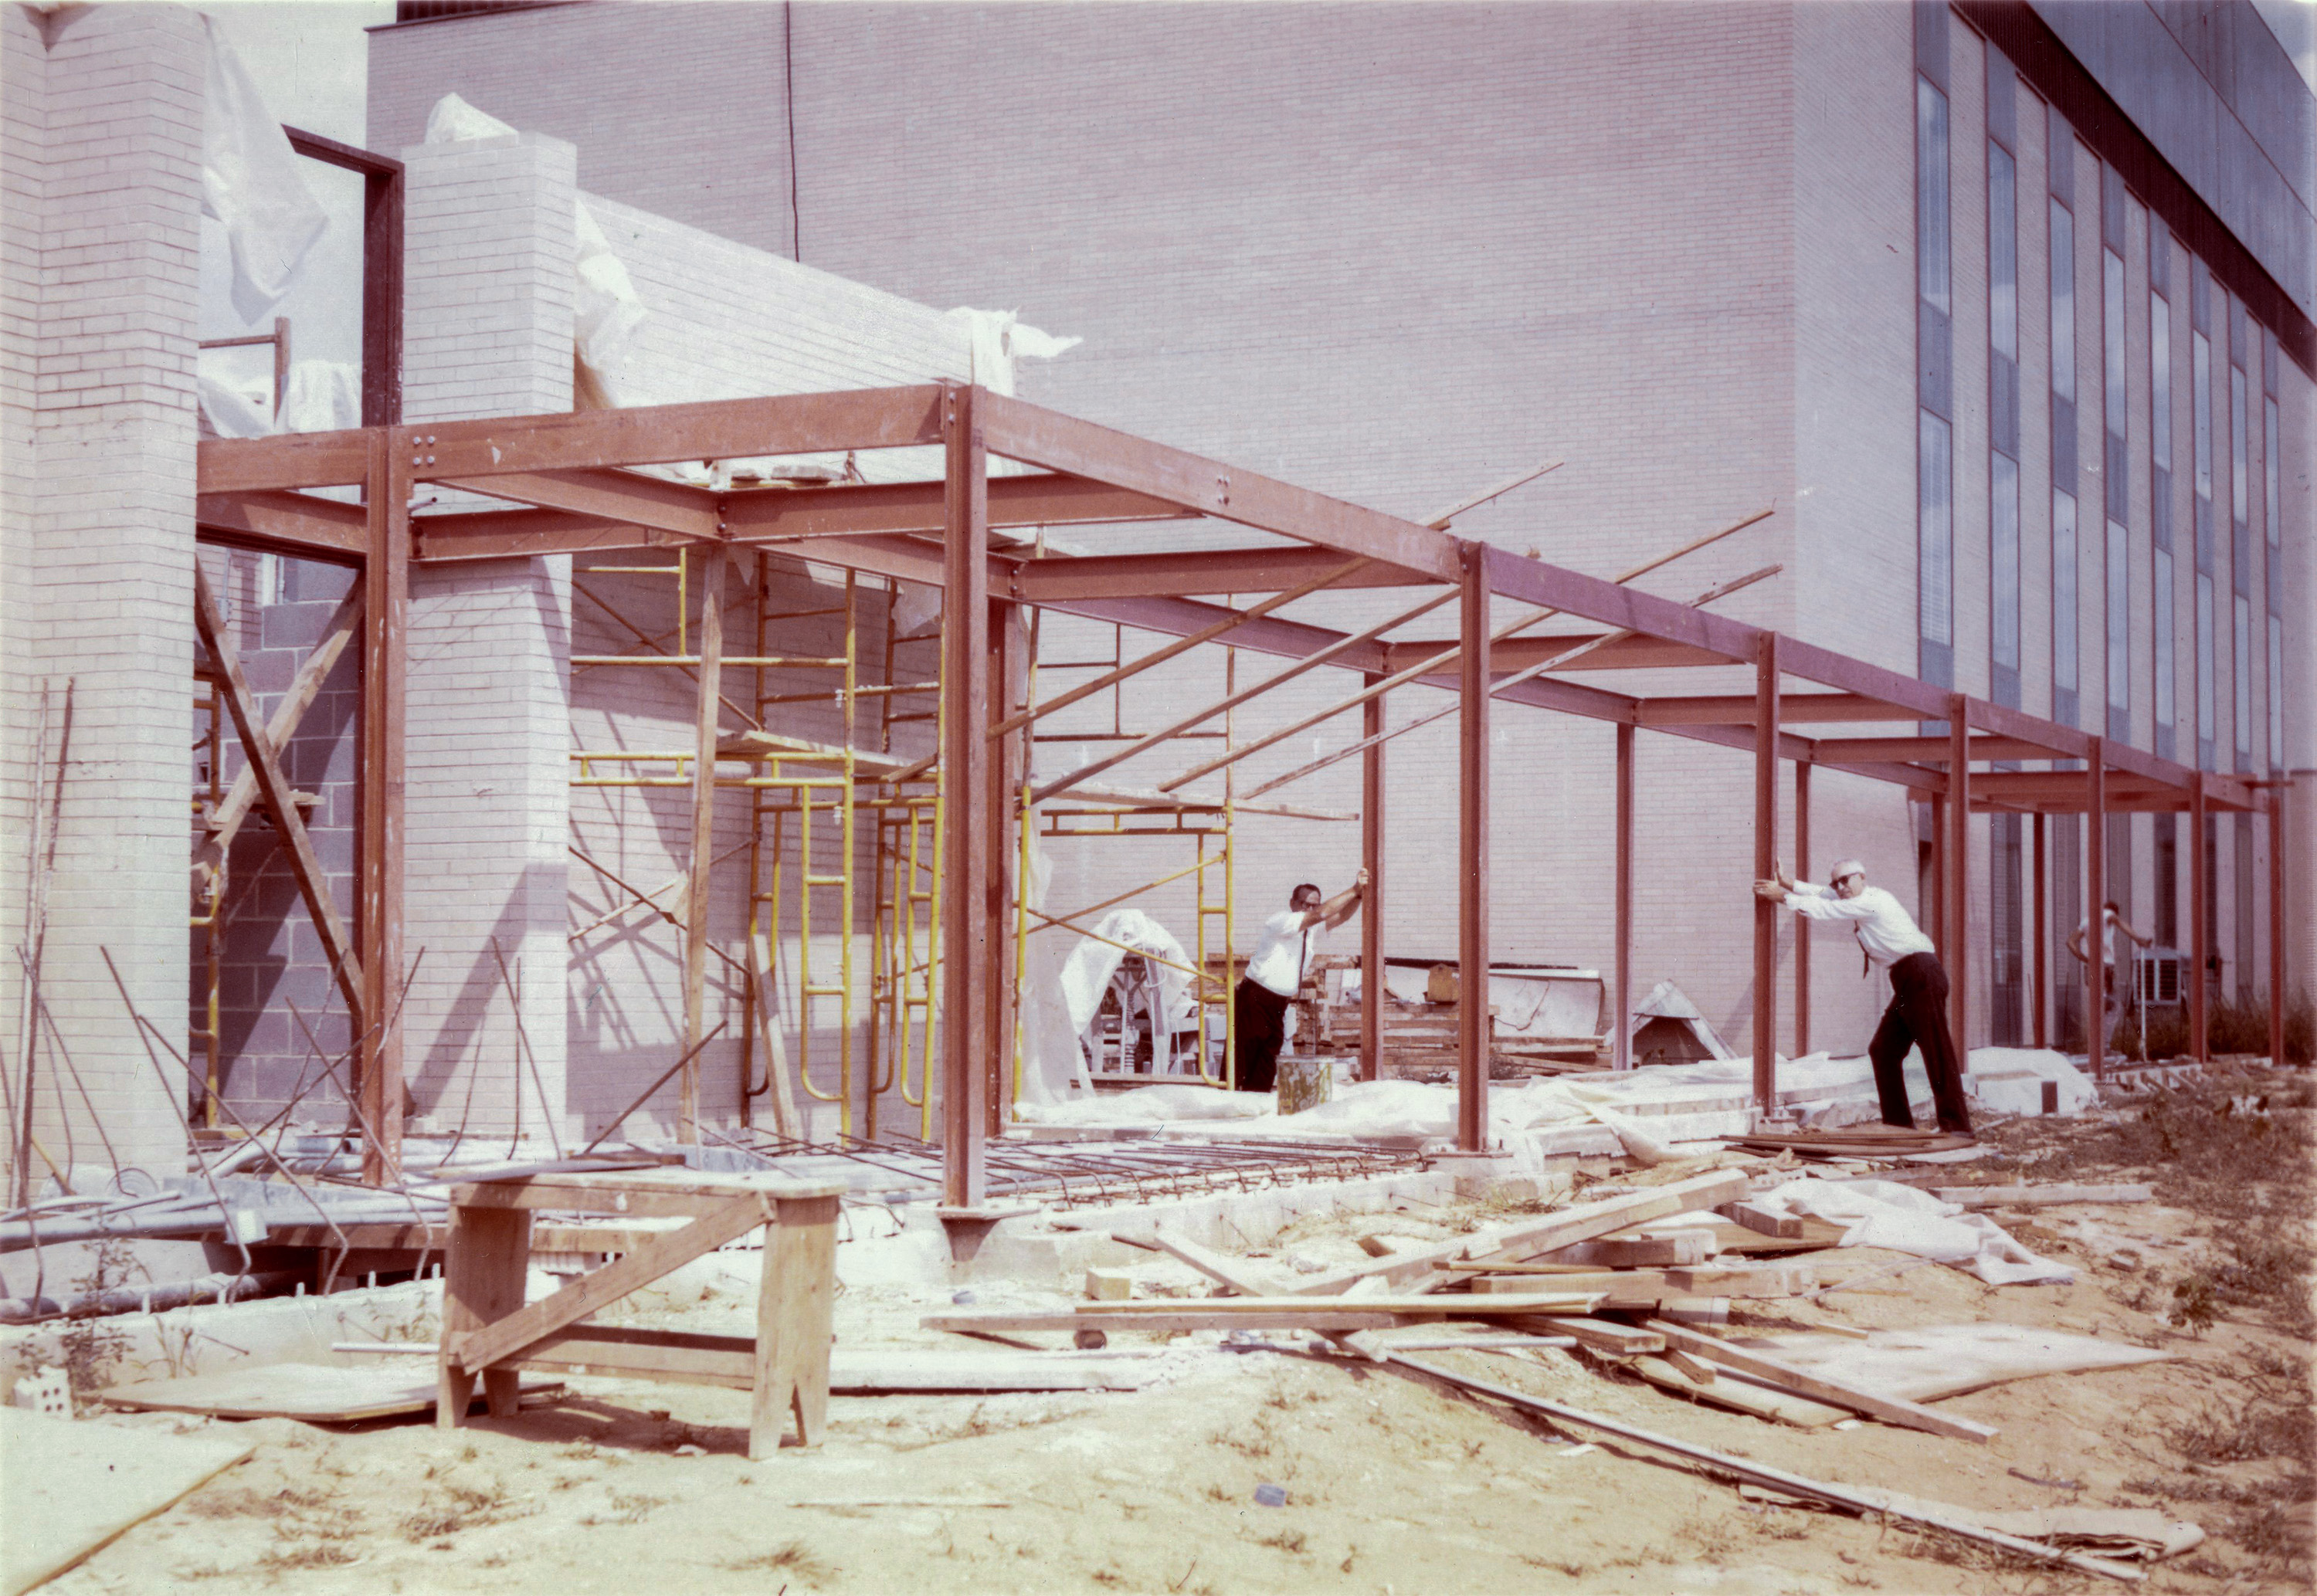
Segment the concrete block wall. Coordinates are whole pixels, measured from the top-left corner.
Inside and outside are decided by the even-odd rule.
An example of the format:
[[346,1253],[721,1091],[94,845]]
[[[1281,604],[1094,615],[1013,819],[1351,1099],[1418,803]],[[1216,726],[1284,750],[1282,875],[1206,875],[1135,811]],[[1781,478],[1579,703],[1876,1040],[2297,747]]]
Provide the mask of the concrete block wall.
[[[195,323],[204,47],[200,17],[175,6],[110,5],[35,19],[13,7],[0,30],[7,93],[6,352],[5,681],[8,942],[22,937],[28,774],[41,682],[52,685],[51,759],[65,758],[42,992],[103,1128],[102,1141],[53,1048],[37,1052],[35,1136],[56,1162],[121,1162],[174,1171],[182,1158],[183,1082],[157,1074],[100,957],[110,949],[135,1003],[179,1048],[186,975],[186,753],[192,718]],[[22,1084],[16,1044],[21,985],[12,957],[6,991],[11,1083]]]
[[[416,1112],[443,1128],[494,1134],[576,1130],[564,1080],[570,561],[559,556],[412,570],[409,646],[405,954],[416,966],[404,1013],[404,1065]],[[571,409],[575,156],[568,143],[531,135],[402,151],[407,183],[405,422],[562,412]]]

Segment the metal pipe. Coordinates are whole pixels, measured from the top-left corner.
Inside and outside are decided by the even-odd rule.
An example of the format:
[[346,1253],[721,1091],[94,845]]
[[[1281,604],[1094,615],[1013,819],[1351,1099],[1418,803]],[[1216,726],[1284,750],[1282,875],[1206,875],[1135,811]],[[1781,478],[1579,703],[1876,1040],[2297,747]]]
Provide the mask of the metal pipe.
[[28,1324],[58,1318],[80,1319],[137,1313],[156,1313],[197,1305],[205,1299],[221,1304],[291,1290],[304,1277],[301,1271],[282,1271],[243,1275],[219,1271],[190,1280],[140,1288],[119,1288],[78,1295],[60,1302],[49,1297],[0,1299],[0,1324]]

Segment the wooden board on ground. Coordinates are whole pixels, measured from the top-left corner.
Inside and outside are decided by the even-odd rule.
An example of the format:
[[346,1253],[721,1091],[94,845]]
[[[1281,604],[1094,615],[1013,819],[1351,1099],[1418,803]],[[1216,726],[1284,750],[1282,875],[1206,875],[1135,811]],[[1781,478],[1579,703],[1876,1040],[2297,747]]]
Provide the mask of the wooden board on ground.
[[1995,1428],[1924,1408],[1913,1402],[1860,1388],[1842,1380],[1816,1375],[1779,1357],[1766,1354],[1659,1320],[1651,1320],[1648,1327],[1663,1333],[1668,1345],[1710,1361],[1753,1376],[1791,1394],[1843,1405],[1888,1422],[1955,1439],[1985,1442],[1997,1433]]
[[[230,1419],[283,1417],[311,1422],[351,1422],[380,1418],[432,1413],[436,1401],[436,1378],[433,1368],[351,1368],[297,1363],[243,1367],[219,1374],[139,1383],[113,1387],[100,1394],[103,1401],[131,1409],[199,1413]],[[542,1396],[559,1387],[553,1381],[526,1378],[521,1390],[525,1397]]]
[[2152,1187],[2143,1184],[2081,1185],[2051,1184],[1931,1188],[1932,1194],[1941,1200],[1971,1208],[2086,1204],[2133,1204],[2151,1202],[2153,1196]]
[[1023,1392],[1078,1390],[1125,1390],[1140,1388],[1156,1376],[1157,1363],[1148,1355],[1071,1351],[981,1351],[953,1348],[832,1348],[831,1392],[861,1395],[883,1392]]
[[1815,1336],[1779,1337],[1765,1348],[1789,1365],[1917,1403],[1955,1395],[2008,1381],[2048,1374],[2083,1372],[2170,1360],[2177,1355],[2122,1342],[2033,1326],[1994,1324],[1971,1324],[1872,1332],[1863,1342]]
[[1660,1387],[1704,1402],[1799,1427],[1820,1428],[1852,1416],[1850,1411],[1767,1387],[1735,1373],[1719,1374],[1711,1382],[1700,1382],[1663,1358],[1642,1355],[1633,1360],[1631,1366],[1642,1378]]
[[58,1419],[10,1407],[0,1409],[0,1594],[13,1596],[62,1573],[145,1519],[162,1511],[220,1472],[251,1455],[255,1442],[227,1435],[176,1436],[92,1420]]
[[1545,1289],[1568,1292],[1599,1293],[1604,1309],[1642,1306],[1669,1298],[1719,1297],[1753,1299],[1786,1298],[1814,1288],[1816,1270],[1792,1266],[1745,1267],[1700,1266],[1685,1268],[1588,1271],[1562,1274],[1472,1277],[1473,1293],[1492,1297]]

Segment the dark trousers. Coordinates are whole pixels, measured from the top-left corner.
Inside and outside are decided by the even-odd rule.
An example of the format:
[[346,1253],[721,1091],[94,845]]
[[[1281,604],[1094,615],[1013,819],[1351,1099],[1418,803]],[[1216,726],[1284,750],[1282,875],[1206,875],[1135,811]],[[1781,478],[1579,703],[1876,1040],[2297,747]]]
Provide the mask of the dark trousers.
[[1277,1057],[1284,1043],[1286,1016],[1293,1000],[1243,977],[1234,991],[1233,1022],[1237,1090],[1266,1092],[1274,1090]]
[[1890,967],[1892,995],[1869,1048],[1884,1123],[1909,1128],[1914,1124],[1902,1068],[1910,1047],[1919,1047],[1926,1065],[1939,1128],[1943,1131],[1968,1133],[1972,1129],[1957,1053],[1948,1028],[1945,1007],[1949,990],[1948,977],[1935,954],[1921,952],[1901,958]]

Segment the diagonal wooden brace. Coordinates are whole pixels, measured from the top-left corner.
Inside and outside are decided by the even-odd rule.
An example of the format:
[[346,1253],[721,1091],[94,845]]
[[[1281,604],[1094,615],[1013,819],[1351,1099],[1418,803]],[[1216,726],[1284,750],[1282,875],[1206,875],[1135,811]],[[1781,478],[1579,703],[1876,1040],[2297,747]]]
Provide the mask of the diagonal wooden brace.
[[[266,726],[267,737],[276,750],[285,747],[359,628],[363,610],[363,583],[359,575],[326,627],[323,635],[300,666]],[[195,891],[204,890],[215,870],[221,867],[239,828],[259,798],[255,762],[237,774],[228,794],[209,821],[210,834],[196,862]]]
[[445,1351],[449,1362],[470,1373],[521,1355],[526,1348],[648,1285],[678,1267],[763,1226],[778,1223],[773,1193],[743,1194],[711,1208],[680,1230],[668,1232],[544,1298],[455,1340]]
[[237,649],[198,561],[195,569],[196,622],[199,634],[221,677],[228,708],[255,777],[257,789],[288,851],[295,879],[322,940],[357,1035],[368,1028],[361,966],[298,809],[276,746],[258,719],[256,705],[239,663]]

